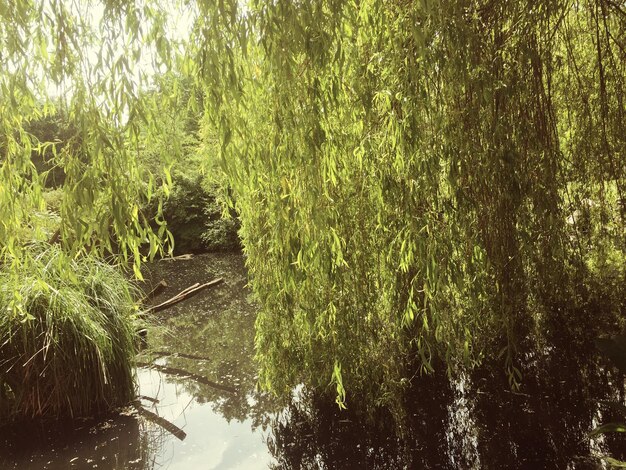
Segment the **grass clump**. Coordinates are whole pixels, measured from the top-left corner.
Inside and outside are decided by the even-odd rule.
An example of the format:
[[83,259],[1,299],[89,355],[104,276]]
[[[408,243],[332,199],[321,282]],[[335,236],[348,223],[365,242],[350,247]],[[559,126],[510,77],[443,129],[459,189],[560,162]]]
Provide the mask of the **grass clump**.
[[135,339],[135,289],[117,268],[92,257],[71,258],[56,247],[46,247],[27,257],[0,265],[0,422],[43,417],[55,419],[100,414],[127,403],[133,398],[134,390],[133,360],[136,352]]

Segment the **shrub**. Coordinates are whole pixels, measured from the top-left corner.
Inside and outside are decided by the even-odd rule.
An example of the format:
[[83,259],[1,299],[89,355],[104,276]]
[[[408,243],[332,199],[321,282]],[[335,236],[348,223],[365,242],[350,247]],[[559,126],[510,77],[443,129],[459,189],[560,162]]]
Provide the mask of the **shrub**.
[[[238,235],[239,222],[234,213],[228,218],[223,217],[223,208],[218,199],[218,188],[213,184],[207,183],[203,174],[197,170],[190,159],[188,163],[191,168],[177,168],[172,173],[173,184],[171,192],[163,207],[163,217],[175,241],[174,250],[175,254],[238,250],[240,247]],[[157,208],[153,207],[148,212],[155,213]]]

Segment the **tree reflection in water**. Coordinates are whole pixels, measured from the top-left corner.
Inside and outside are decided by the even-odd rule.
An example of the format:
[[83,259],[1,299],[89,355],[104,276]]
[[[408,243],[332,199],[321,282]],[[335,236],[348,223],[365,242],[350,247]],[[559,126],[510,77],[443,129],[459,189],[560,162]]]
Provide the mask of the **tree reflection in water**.
[[26,470],[81,468],[104,468],[114,470],[145,470],[157,468],[154,458],[167,435],[165,431],[159,427],[130,415],[117,415],[104,420],[89,420],[49,424],[37,423],[23,423],[10,429],[0,427],[0,468]]
[[445,445],[445,428],[443,424],[447,417],[446,412],[450,397],[450,386],[446,376],[441,373],[422,377],[414,382],[410,393],[406,394],[405,411],[408,415],[401,426],[397,426],[389,411],[378,408],[372,416],[360,407],[357,400],[349,401],[348,410],[341,411],[330,397],[304,391],[287,409],[273,420],[268,446],[277,463],[272,468],[285,470],[290,469],[313,468],[331,469],[340,468],[390,469],[401,468],[438,468],[448,460]]
[[405,416],[397,427],[389,413],[379,410],[369,419],[357,399],[350,400],[347,411],[340,411],[330,397],[306,392],[272,421],[268,446],[276,461],[273,469],[344,468],[389,469],[413,468],[438,469],[536,469],[601,468],[601,456],[610,455],[617,458],[626,457],[626,441],[621,433],[590,439],[587,434],[600,422],[620,421],[626,418],[623,405],[618,404],[620,393],[615,383],[624,384],[621,376],[613,374],[598,357],[589,340],[545,346],[543,352],[529,355],[520,392],[512,392],[500,363],[486,364],[469,374],[460,374],[451,382],[445,374],[417,377],[403,396]]
[[[257,308],[250,298],[250,292],[247,288],[247,277],[242,256],[238,253],[198,255],[189,261],[165,261],[157,264],[151,274],[155,282],[165,279],[169,285],[168,291],[154,301],[157,303],[196,282],[202,283],[221,276],[226,281],[213,289],[172,307],[158,316],[158,321],[165,328],[154,331],[150,340],[151,353],[146,356],[173,368],[178,368],[209,379],[217,383],[236,388],[237,393],[228,393],[197,381],[169,376],[168,381],[177,383],[200,404],[210,403],[214,411],[222,416],[229,422],[233,420],[241,422],[251,419],[255,428],[267,425],[270,413],[280,409],[280,404],[268,394],[257,390],[257,366],[254,362],[254,324]],[[159,359],[155,352],[168,355]]]

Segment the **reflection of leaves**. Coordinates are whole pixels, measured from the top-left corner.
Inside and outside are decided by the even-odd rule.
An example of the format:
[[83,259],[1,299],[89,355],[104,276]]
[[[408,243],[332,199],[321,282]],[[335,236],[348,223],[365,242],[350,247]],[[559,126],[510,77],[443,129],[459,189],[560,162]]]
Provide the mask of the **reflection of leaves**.
[[626,462],[617,460],[610,457],[605,457],[603,460],[611,466],[611,467],[616,468],[626,468]]
[[589,437],[594,437],[600,434],[611,432],[626,432],[626,425],[622,423],[608,423],[597,427],[589,433]]
[[380,409],[372,410],[353,401],[348,409],[342,410],[332,401],[333,396],[303,389],[285,410],[271,420],[271,432],[266,441],[269,450],[276,461],[269,467],[275,470],[293,470],[307,468],[366,468],[370,470],[383,469],[421,468],[412,459],[410,446],[415,436],[404,442],[393,419],[387,410]]
[[256,316],[256,306],[248,300],[249,292],[245,287],[247,280],[242,256],[238,254],[209,254],[197,256],[187,261],[157,263],[152,277],[167,280],[171,292],[177,292],[195,282],[203,282],[208,277],[223,277],[225,282],[210,292],[196,296],[174,306],[161,316],[163,325],[170,332],[167,336],[155,334],[150,336],[150,348],[167,356],[167,366],[184,370],[212,381],[236,387],[239,392],[225,396],[210,387],[196,381],[168,375],[167,380],[177,383],[199,403],[210,403],[214,411],[220,414],[228,421],[235,420],[240,422],[251,418],[254,427],[267,425],[268,413],[278,408],[273,397],[256,390],[258,370],[253,358],[254,352],[254,324]]
[[605,406],[605,407],[609,409],[614,413],[620,414],[626,417],[626,405],[623,404],[618,402],[605,400],[600,400],[598,403]]
[[154,459],[164,442],[168,437],[163,429],[124,410],[118,417],[105,419],[88,418],[71,421],[56,421],[24,422],[20,426],[0,427],[0,468],[96,468],[98,464],[112,470],[155,470]]
[[622,373],[626,373],[626,336],[617,336],[613,338],[599,338],[594,341],[599,351],[613,363]]

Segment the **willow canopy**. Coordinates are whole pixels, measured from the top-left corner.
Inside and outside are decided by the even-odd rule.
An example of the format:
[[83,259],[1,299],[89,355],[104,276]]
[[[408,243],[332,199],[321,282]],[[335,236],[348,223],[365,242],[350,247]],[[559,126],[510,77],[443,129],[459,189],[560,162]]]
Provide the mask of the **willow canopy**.
[[[88,247],[130,254],[139,264],[141,244],[150,244],[153,255],[160,244],[140,209],[158,181],[168,184],[167,170],[158,180],[142,174],[137,154],[143,142],[159,135],[153,116],[175,93],[147,106],[142,62],[147,54],[157,70],[169,69],[191,80],[203,94],[202,150],[214,164],[216,179],[223,183],[224,197],[237,209],[252,282],[261,303],[256,342],[262,384],[280,392],[300,383],[335,387],[340,404],[347,389],[382,397],[421,370],[429,371],[441,360],[450,368],[479,361],[485,355],[502,358],[513,386],[521,379],[514,355],[528,346],[530,332],[559,321],[575,321],[578,315],[596,315],[593,298],[606,297],[603,309],[616,313],[624,310],[624,226],[626,6],[617,0],[562,1],[446,0],[274,1],[103,2],[101,21],[88,21],[81,1],[5,2],[1,3],[0,112],[1,117],[0,248],[5,255],[19,249],[19,231],[41,207],[41,175],[34,171],[30,155],[39,144],[25,130],[25,123],[51,110],[50,90],[57,90],[78,130],[75,149],[56,157],[67,173],[61,236],[67,250],[82,250]],[[190,34],[180,46],[167,35],[167,11],[172,4],[189,15]]]

